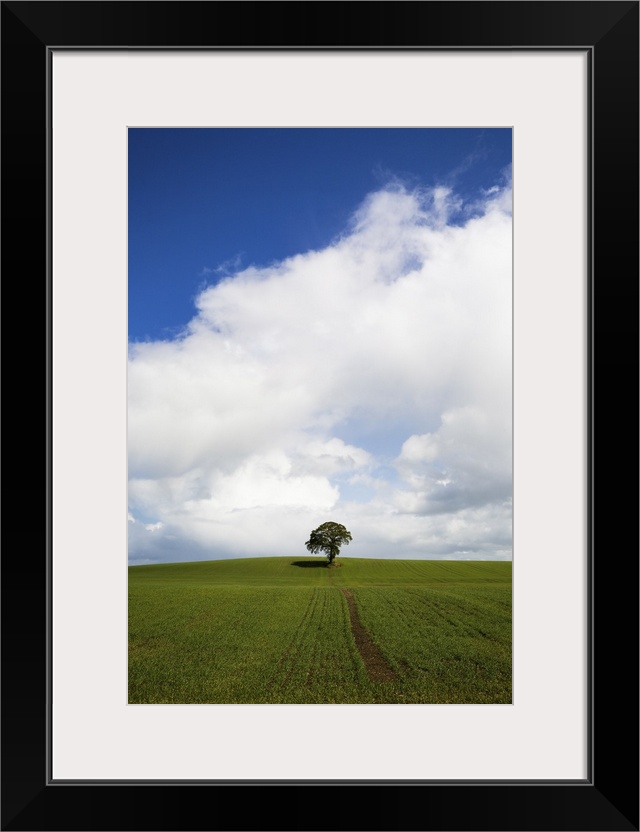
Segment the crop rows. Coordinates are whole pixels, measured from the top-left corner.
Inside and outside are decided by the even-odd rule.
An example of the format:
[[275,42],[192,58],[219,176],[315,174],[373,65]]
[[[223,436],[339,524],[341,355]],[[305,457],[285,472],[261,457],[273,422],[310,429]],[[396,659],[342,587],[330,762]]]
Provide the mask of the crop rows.
[[[362,703],[505,703],[511,701],[511,564],[462,564],[453,562],[345,560],[343,569],[326,569],[321,561],[266,558],[130,568],[129,588],[129,703],[280,703],[285,704]],[[388,669],[382,674],[373,666],[374,660]]]
[[[511,594],[508,588],[488,587],[426,588],[359,588],[354,593],[362,622],[396,674],[393,693],[394,701],[410,703],[511,703]],[[378,691],[380,701],[384,701],[385,691]]]
[[130,600],[129,655],[129,702],[134,703],[315,703],[349,701],[358,696],[359,684],[366,676],[351,635],[345,603],[340,593],[329,589],[296,588],[216,587],[177,590],[159,585],[151,592],[133,591]]

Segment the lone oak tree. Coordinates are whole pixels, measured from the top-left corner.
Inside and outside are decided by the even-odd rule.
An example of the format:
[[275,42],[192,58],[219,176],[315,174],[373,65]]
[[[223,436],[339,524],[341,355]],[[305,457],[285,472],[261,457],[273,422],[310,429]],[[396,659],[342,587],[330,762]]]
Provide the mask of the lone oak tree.
[[348,545],[352,539],[352,535],[343,525],[333,522],[326,522],[310,533],[310,539],[305,543],[306,547],[311,553],[315,554],[322,550],[325,553],[331,566],[336,556],[339,554],[341,545]]

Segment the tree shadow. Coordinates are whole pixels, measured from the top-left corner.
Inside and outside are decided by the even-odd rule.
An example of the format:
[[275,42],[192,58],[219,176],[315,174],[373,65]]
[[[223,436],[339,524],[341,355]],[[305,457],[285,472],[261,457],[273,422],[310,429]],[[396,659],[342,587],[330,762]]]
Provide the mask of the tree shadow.
[[291,565],[303,568],[320,568],[318,567],[326,568],[328,565],[327,561],[296,561],[291,563]]

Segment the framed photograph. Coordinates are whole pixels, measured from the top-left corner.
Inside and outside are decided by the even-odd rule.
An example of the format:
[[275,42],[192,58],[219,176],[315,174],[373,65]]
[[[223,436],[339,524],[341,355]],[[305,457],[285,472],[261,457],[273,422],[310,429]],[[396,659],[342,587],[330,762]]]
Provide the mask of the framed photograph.
[[[638,830],[637,539],[637,492],[622,485],[629,452],[610,439],[637,435],[638,181],[638,2],[310,3],[2,3],[5,286],[14,291],[36,276],[47,289],[37,293],[47,385],[20,384],[21,421],[25,389],[35,393],[31,409],[46,413],[46,440],[28,438],[35,462],[46,467],[45,487],[35,498],[33,467],[20,464],[3,563],[3,829],[267,829]],[[513,199],[512,289],[513,690],[465,700],[342,700],[335,704],[187,696],[178,701],[144,692],[132,700],[127,684],[127,536],[133,526],[137,561],[173,559],[167,517],[185,516],[193,543],[201,515],[189,516],[187,502],[158,499],[158,483],[187,445],[176,443],[170,414],[165,431],[153,436],[127,402],[133,373],[128,329],[150,327],[140,309],[168,290],[158,262],[139,298],[128,293],[127,272],[141,216],[161,216],[152,196],[154,174],[200,178],[197,146],[179,148],[192,167],[172,167],[176,149],[162,156],[163,135],[232,136],[237,168],[221,146],[208,147],[218,166],[209,198],[233,206],[233,176],[266,183],[276,159],[262,150],[274,136],[354,135],[364,156],[363,136],[434,131],[450,146],[469,132],[509,136],[513,166],[498,184],[476,183],[486,202]],[[366,224],[387,259],[395,249],[385,199],[403,212],[403,233],[413,241],[427,221],[455,236],[487,207],[464,209],[453,188],[430,190],[416,220],[405,184],[387,178],[355,217],[335,216],[332,234],[347,247]],[[249,268],[238,260],[202,262],[199,310],[215,306],[217,332],[232,299],[211,292],[212,274],[244,273],[246,306],[265,306],[270,274]],[[366,459],[354,432],[351,439],[296,437],[296,457],[306,473],[297,488],[330,489],[333,481],[312,476],[309,460]],[[409,430],[394,465],[408,484],[419,480],[435,444],[451,438],[457,411],[443,399],[449,427]],[[412,533],[426,539],[416,508],[424,492],[408,486],[394,497],[409,554]],[[291,145],[281,188],[331,162]],[[209,476],[245,477],[255,493],[275,483],[240,455],[235,468]],[[407,308],[384,306],[404,332],[415,351],[422,349],[422,329],[409,329]],[[127,479],[140,458],[146,479],[128,487],[136,508],[127,516]],[[219,536],[205,535],[206,546],[238,544],[215,515]],[[165,332],[145,339],[166,355],[180,340]],[[462,240],[454,250],[481,268],[482,251]],[[375,349],[361,321],[363,361],[350,364],[350,379]],[[488,388],[497,376],[465,364],[477,388]],[[166,373],[175,360],[155,365],[143,349],[146,373]],[[374,487],[361,476],[350,480],[356,518],[358,489]],[[46,517],[42,535],[33,533],[33,505]],[[415,252],[403,249],[403,275],[416,268]],[[405,362],[410,380],[431,371]],[[363,279],[349,291],[364,302],[367,290]],[[405,171],[412,175],[410,144],[404,144]],[[494,527],[474,502],[475,521]],[[243,156],[239,148],[247,135],[257,139]],[[358,236],[357,258],[372,263]],[[461,170],[474,154],[467,147],[457,164]],[[378,533],[401,539],[391,522]],[[143,190],[131,178],[141,172],[148,176]],[[261,425],[252,420],[246,436],[254,439]],[[494,361],[481,332],[484,362]],[[438,523],[428,521],[437,552]],[[250,314],[241,326],[261,327]],[[323,263],[338,262],[326,247]],[[294,236],[293,218],[280,220]],[[271,271],[284,267],[272,254]],[[269,331],[260,346],[269,355]],[[482,394],[494,403],[498,389]]]

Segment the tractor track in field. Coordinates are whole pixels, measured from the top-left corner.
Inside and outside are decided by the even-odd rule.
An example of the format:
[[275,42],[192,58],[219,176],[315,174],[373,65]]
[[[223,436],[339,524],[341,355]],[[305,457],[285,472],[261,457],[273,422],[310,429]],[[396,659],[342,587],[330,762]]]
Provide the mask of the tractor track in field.
[[395,679],[396,675],[363,625],[360,620],[353,596],[350,590],[342,588],[341,591],[347,602],[350,617],[351,627],[356,646],[364,664],[371,681],[376,682],[386,682]]
[[295,671],[295,663],[294,659],[295,655],[299,649],[300,642],[318,603],[319,595],[318,590],[314,589],[300,622],[291,640],[281,656],[276,670],[273,675],[273,679],[281,678],[277,685],[278,690],[285,691],[288,686]]

